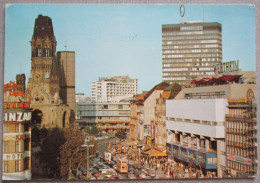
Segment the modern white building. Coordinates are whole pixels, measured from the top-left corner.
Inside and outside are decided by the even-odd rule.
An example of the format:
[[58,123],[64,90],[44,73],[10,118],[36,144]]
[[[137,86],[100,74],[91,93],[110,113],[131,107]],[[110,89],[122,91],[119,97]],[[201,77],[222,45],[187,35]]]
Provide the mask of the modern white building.
[[138,86],[138,84],[137,79],[132,79],[128,76],[115,76],[113,77],[107,77],[101,78],[97,81],[92,82],[92,101],[104,102],[113,101],[118,101],[124,98],[129,97],[133,97],[133,95],[137,94]]
[[167,154],[173,159],[182,163],[187,166],[191,165],[203,170],[204,174],[210,173],[217,174],[218,177],[223,177],[226,170],[226,134],[225,125],[226,121],[225,116],[228,112],[228,104],[227,99],[232,98],[248,97],[248,91],[251,90],[256,91],[256,84],[246,83],[246,79],[241,81],[241,75],[224,75],[220,76],[215,76],[211,78],[196,79],[191,82],[197,86],[195,87],[185,88],[176,96],[174,100],[166,100],[166,119],[167,141]]
[[108,132],[115,132],[120,130],[124,130],[127,132],[129,131],[130,115],[130,102],[101,102],[103,103],[96,102],[84,101],[80,101],[76,103],[77,109],[77,123],[82,127],[89,125],[96,125],[101,131]]
[[224,151],[225,127],[224,123],[225,119],[225,115],[228,111],[227,106],[227,99],[181,99],[179,100],[166,100],[166,128],[168,132],[167,144],[168,150],[175,149],[175,154],[172,150],[176,161],[180,161],[184,164],[188,165],[189,163],[204,169],[206,171],[216,172],[221,167],[221,161],[217,160],[222,158],[224,161],[226,157],[221,154],[221,151]]

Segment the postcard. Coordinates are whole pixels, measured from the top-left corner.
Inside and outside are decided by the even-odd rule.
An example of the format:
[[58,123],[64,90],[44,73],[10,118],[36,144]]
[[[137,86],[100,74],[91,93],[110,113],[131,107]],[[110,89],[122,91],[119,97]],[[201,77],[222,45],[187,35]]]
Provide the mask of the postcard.
[[133,180],[148,179],[152,180],[173,179],[183,180],[214,179],[255,178],[257,174],[257,112],[255,7],[251,5],[163,4],[7,4],[5,15],[5,42],[3,139],[2,180],[24,180],[28,181],[47,180]]

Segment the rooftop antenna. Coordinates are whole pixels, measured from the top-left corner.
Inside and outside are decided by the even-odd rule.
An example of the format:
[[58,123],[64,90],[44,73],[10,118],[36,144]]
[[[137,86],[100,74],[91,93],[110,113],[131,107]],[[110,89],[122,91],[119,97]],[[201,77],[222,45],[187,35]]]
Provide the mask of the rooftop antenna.
[[183,4],[182,6],[181,4],[180,9],[181,23],[185,23],[184,22],[183,18],[185,14],[185,8]]
[[204,3],[203,5],[203,23],[204,21]]

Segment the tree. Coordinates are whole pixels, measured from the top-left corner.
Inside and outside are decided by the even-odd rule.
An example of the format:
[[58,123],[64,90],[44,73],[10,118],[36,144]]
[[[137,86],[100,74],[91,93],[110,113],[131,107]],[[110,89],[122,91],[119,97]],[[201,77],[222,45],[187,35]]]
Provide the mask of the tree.
[[98,127],[97,129],[96,125],[92,125],[91,132],[92,135],[96,136],[99,132]]
[[54,129],[49,129],[47,134],[44,139],[44,140],[40,146],[41,150],[40,155],[41,162],[43,162],[45,163],[41,166],[44,168],[45,172],[49,177],[54,178],[59,178],[60,176],[60,161],[59,163],[60,155],[60,149],[61,145],[65,143],[65,140],[64,133],[61,129],[57,128],[52,128]]
[[86,126],[85,131],[86,133],[90,135],[91,133],[91,127],[90,126]]
[[60,174],[63,178],[67,177],[67,179],[71,180],[72,169],[76,168],[82,159],[87,155],[86,148],[82,147],[83,144],[84,146],[85,140],[85,135],[74,125],[76,124],[73,124],[69,126],[71,127],[65,129],[64,134],[66,142],[60,147],[60,163],[61,167],[60,170]]
[[98,128],[94,125],[90,126],[88,126],[85,128],[85,132],[91,136],[96,136],[99,132]]

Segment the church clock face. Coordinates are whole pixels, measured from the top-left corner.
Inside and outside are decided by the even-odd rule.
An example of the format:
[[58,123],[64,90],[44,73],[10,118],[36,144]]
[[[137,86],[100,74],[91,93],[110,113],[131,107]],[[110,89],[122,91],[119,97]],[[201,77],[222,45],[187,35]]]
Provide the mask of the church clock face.
[[247,95],[247,101],[250,102],[254,99],[255,99],[255,95],[253,90],[252,89],[248,89],[247,93],[246,97]]
[[40,74],[36,74],[36,78],[39,79],[41,78],[41,75]]

